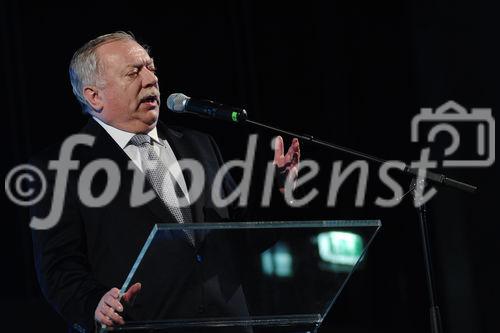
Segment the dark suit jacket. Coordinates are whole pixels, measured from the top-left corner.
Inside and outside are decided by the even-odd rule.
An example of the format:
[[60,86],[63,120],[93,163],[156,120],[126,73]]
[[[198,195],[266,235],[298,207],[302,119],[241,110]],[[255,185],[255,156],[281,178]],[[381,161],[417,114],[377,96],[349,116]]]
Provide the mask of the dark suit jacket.
[[[130,207],[130,193],[132,185],[133,171],[128,169],[129,158],[125,153],[99,124],[92,119],[81,132],[95,136],[93,147],[76,145],[71,158],[80,162],[78,170],[70,171],[64,197],[52,198],[56,172],[47,168],[48,160],[58,160],[59,148],[49,150],[33,160],[33,164],[42,169],[48,180],[48,190],[42,200],[31,209],[31,216],[46,217],[51,208],[53,200],[64,200],[62,217],[55,227],[47,230],[34,230],[32,234],[36,269],[41,288],[46,298],[69,324],[73,330],[90,332],[94,329],[94,312],[101,297],[112,287],[120,288],[153,226],[157,223],[175,223],[175,218],[165,209],[159,197],[140,207]],[[150,277],[150,273],[154,273],[155,278],[143,284],[143,289],[127,315],[132,319],[150,319],[220,315],[244,315],[247,311],[236,268],[228,264],[227,257],[232,255],[212,241],[211,251],[222,256],[204,262],[196,259],[203,246],[197,243],[196,249],[185,241],[171,244],[162,254],[165,258],[164,266],[156,261],[149,271],[138,274],[137,279]],[[212,181],[222,162],[217,146],[211,137],[193,130],[168,128],[158,123],[159,136],[167,139],[178,159],[193,158],[204,166],[206,185],[199,199],[191,205],[194,222],[210,222],[228,219],[238,219],[238,210],[232,207],[217,208],[212,202],[210,193]],[[113,160],[119,167],[121,178],[118,194],[108,205],[98,208],[87,207],[79,199],[77,186],[80,173],[87,164],[100,158]],[[95,198],[104,190],[107,178],[105,172],[98,172],[90,187]],[[224,191],[228,192],[235,186],[229,176],[224,181]],[[190,177],[185,175],[189,187]]]

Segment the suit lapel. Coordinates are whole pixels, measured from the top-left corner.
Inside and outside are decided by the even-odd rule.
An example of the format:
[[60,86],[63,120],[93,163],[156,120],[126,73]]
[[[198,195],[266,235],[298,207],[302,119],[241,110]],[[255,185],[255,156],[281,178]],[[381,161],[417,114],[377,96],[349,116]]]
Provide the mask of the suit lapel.
[[[194,155],[194,150],[189,141],[182,132],[166,127],[162,123],[158,123],[159,135],[168,141],[178,161],[185,159],[192,159],[199,160],[199,156]],[[203,188],[199,197],[195,202],[191,201],[191,212],[194,223],[199,222],[205,222],[205,214],[206,198],[210,197],[209,189],[211,188],[206,186],[207,183],[205,178],[205,187]],[[208,232],[207,230],[195,230],[194,234],[196,242],[196,248],[201,247]],[[190,172],[182,169],[188,191],[191,187],[192,178]],[[204,175],[206,179],[206,174],[204,174]]]
[[[185,159],[193,159],[197,160],[196,156],[193,155],[193,150],[190,146],[183,133],[167,127],[160,123],[158,123],[159,135],[166,139],[174,152],[178,161]],[[204,188],[199,198],[195,202],[191,202],[191,211],[193,219],[193,222],[200,222],[204,221],[203,214],[203,207],[205,200],[205,190]],[[192,178],[189,171],[182,169],[182,171],[188,191],[191,187]]]

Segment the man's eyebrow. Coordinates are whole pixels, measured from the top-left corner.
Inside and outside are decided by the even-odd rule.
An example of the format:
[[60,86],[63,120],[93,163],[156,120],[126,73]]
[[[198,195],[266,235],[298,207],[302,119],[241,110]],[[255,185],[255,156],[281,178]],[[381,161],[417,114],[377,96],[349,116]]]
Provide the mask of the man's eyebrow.
[[154,60],[155,59],[151,58],[148,60],[143,62],[139,62],[131,64],[130,64],[126,67],[136,68],[140,68],[144,66],[147,66],[154,65]]

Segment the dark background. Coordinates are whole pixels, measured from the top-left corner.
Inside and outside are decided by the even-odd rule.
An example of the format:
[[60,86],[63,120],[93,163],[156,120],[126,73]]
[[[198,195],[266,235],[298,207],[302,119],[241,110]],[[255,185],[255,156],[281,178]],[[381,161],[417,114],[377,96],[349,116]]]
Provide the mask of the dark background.
[[[484,1],[354,1],[262,2],[228,1],[185,1],[181,3],[121,2],[114,3],[70,2],[60,4],[5,1],[0,4],[3,137],[7,139],[3,154],[2,173],[4,177],[11,168],[27,161],[29,156],[79,130],[87,122],[71,92],[67,69],[72,53],[85,42],[99,35],[119,30],[132,31],[140,41],[150,45],[157,64],[163,98],[174,92],[182,92],[190,96],[208,98],[247,109],[251,118],[373,154],[382,158],[409,161],[418,159],[421,146],[410,141],[410,121],[422,107],[436,108],[448,100],[454,100],[466,107],[490,107],[495,117],[499,106],[499,77],[498,6]],[[321,193],[307,208],[282,210],[275,208],[254,210],[251,219],[342,219],[373,218],[382,220],[383,227],[369,251],[367,263],[353,277],[327,317],[323,332],[429,332],[429,321],[423,259],[416,213],[409,200],[392,209],[375,208],[374,197],[391,195],[376,177],[377,165],[371,165],[367,199],[363,208],[354,207],[356,180],[345,182],[336,208],[325,208],[329,177],[333,160],[353,161],[353,157],[330,151],[302,142],[303,158],[318,160],[322,166],[320,174],[302,189],[303,194],[315,186]],[[458,179],[478,186],[480,190],[475,196],[443,187],[428,206],[439,301],[445,332],[493,332],[498,326],[498,275],[495,268],[499,254],[497,198],[498,168],[496,164],[488,168],[461,168],[438,170]],[[0,312],[5,326],[17,325],[17,332],[64,331],[64,324],[45,302],[40,293],[34,273],[27,211],[4,198],[2,217],[2,290],[0,294]],[[256,132],[252,128],[170,114],[162,104],[164,122],[188,125],[209,132],[217,139],[225,159],[244,158],[248,134]],[[269,141],[272,133],[260,132],[258,158],[263,161],[272,157]],[[434,157],[439,158],[449,139],[443,135],[434,147]],[[461,141],[466,156],[476,146],[473,138]],[[251,198],[259,198],[258,183],[254,186]],[[399,183],[406,186],[411,180],[401,177]]]

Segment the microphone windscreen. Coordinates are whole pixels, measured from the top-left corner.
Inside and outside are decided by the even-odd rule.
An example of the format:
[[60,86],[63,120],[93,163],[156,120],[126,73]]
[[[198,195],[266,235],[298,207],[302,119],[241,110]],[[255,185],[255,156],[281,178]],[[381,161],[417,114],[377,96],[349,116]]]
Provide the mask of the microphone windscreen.
[[167,99],[167,106],[171,111],[178,112],[182,112],[186,111],[185,108],[186,104],[189,99],[189,97],[181,93],[172,93]]

